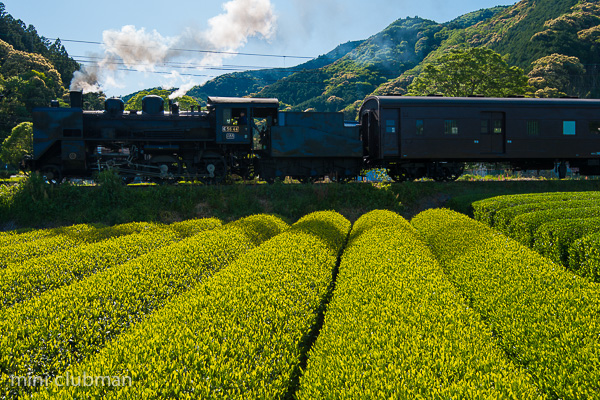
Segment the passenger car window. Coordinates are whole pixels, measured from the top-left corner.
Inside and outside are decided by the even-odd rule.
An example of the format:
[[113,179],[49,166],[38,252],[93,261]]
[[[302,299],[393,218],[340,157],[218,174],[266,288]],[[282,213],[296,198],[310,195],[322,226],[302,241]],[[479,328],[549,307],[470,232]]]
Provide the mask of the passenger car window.
[[445,129],[444,134],[449,135],[457,135],[458,133],[458,122],[455,120],[445,120]]
[[575,135],[576,133],[576,121],[563,121],[563,135]]
[[589,129],[591,134],[600,134],[600,121],[591,121],[589,124]]
[[416,123],[416,135],[418,136],[422,136],[424,133],[424,121],[422,120],[417,120]]
[[386,132],[389,133],[394,133],[396,132],[396,128],[395,127],[396,121],[394,120],[386,120]]
[[530,136],[538,136],[539,134],[539,121],[527,121],[527,135]]

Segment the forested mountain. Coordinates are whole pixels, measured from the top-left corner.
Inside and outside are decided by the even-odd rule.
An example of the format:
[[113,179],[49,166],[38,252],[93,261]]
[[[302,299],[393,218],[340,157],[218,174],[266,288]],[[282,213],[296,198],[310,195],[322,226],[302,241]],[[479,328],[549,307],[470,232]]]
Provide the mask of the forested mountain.
[[[579,0],[524,0],[489,19],[464,29],[439,33],[445,36],[439,47],[428,55],[423,64],[434,62],[450,49],[485,46],[505,56],[509,64],[521,67],[533,79],[529,81],[534,90],[543,89],[551,75],[562,75],[563,82],[557,93],[583,97],[600,97],[600,83],[598,79],[600,56],[600,5],[595,1]],[[386,83],[375,92],[379,94],[390,93],[403,94],[414,76],[420,72],[421,65]],[[545,71],[543,80],[538,83],[540,71]]]
[[[523,0],[512,6],[478,10],[442,24],[417,17],[399,19],[378,34],[364,40],[342,44],[330,52],[296,67],[240,72],[222,75],[186,93],[202,103],[209,96],[257,96],[278,98],[285,108],[293,110],[344,111],[348,118],[355,118],[357,108],[365,97],[371,94],[405,94],[409,85],[427,64],[434,63],[451,50],[485,46],[503,55],[509,64],[520,67],[529,75],[530,96],[574,95],[584,97],[600,97],[600,6],[596,0]],[[48,104],[49,99],[62,97],[78,65],[58,41],[53,43],[38,34],[34,27],[14,18],[6,12],[4,4],[0,2],[0,91],[6,96],[0,103],[0,140],[16,125],[30,118],[30,111],[34,106]],[[101,93],[91,97],[87,103],[98,105],[103,97]],[[124,99],[134,98],[134,93]]]
[[[258,72],[227,74],[191,90],[188,94],[194,96],[219,95],[236,96],[254,93],[254,96],[278,98],[288,109],[297,110],[315,109],[321,111],[339,111],[355,103],[359,103],[365,96],[371,94],[381,85],[397,77],[407,70],[419,65],[428,54],[439,46],[445,37],[439,35],[440,31],[449,32],[468,27],[487,19],[504,10],[506,6],[485,10],[481,10],[467,14],[445,24],[439,24],[433,21],[416,17],[398,20],[379,33],[363,41],[348,43],[337,48],[331,53],[296,67],[286,69],[257,71],[263,76],[271,78],[272,82],[267,79],[243,79]],[[252,84],[252,88],[248,89],[246,85]],[[242,90],[236,90],[242,85]]]
[[46,106],[54,99],[61,99],[65,93],[65,86],[69,84],[73,76],[73,72],[79,68],[78,64],[69,57],[65,49],[59,41],[52,42],[38,35],[34,27],[14,18],[6,12],[4,4],[0,2],[0,92],[2,96],[0,103],[0,143],[17,124],[31,120],[31,111],[34,107]]
[[31,25],[27,26],[23,21],[14,19],[6,10],[4,4],[0,2],[0,39],[12,46],[15,50],[39,54],[48,60],[60,74],[63,86],[68,86],[73,76],[74,71],[79,69],[78,63],[69,57],[64,47],[59,40],[52,42],[42,36],[39,36],[35,28]]
[[[503,55],[510,65],[521,67],[530,76],[531,93],[539,95],[575,95],[583,97],[600,97],[598,77],[600,60],[600,6],[597,1],[579,0],[522,0],[513,6],[479,10],[442,24],[416,17],[398,20],[379,33],[355,45],[337,59],[326,65],[311,67],[304,65],[292,69],[259,71],[265,79],[249,78],[249,73],[227,74],[194,89],[188,93],[197,96],[213,95],[242,96],[251,93],[255,96],[276,97],[291,110],[345,111],[352,119],[359,104],[368,94],[405,94],[408,86],[427,63],[433,63],[451,49],[485,46]],[[275,83],[268,82],[280,78]]]
[[197,86],[187,92],[188,95],[200,99],[205,100],[207,96],[239,97],[254,94],[260,92],[265,86],[273,84],[299,71],[313,70],[321,68],[338,60],[354,49],[362,43],[362,41],[354,41],[340,45],[330,52],[317,58],[292,68],[283,68],[259,70],[240,72],[222,75],[207,82],[201,86]]

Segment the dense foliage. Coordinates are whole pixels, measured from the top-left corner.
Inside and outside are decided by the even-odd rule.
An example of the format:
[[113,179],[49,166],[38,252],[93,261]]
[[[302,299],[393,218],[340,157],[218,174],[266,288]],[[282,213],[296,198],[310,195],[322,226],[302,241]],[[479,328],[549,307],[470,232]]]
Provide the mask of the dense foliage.
[[174,90],[158,89],[153,89],[148,91],[144,90],[136,93],[135,95],[128,99],[125,105],[125,110],[131,110],[142,111],[142,99],[148,95],[154,95],[162,97],[164,102],[165,110],[167,112],[170,102],[177,103],[182,111],[189,111],[192,106],[197,108],[200,104],[193,98],[186,95],[172,99],[170,97]]
[[31,122],[24,122],[13,128],[11,133],[0,145],[0,159],[7,163],[15,167],[19,165],[25,155],[31,155],[33,152],[33,126]]
[[[275,216],[256,215],[223,225],[217,219],[198,219],[170,224],[134,223],[107,227],[86,225],[51,229],[0,232],[0,246],[14,261],[0,270],[0,394],[2,398],[74,399],[119,398],[260,398],[337,399],[390,398],[567,399],[594,398],[598,390],[597,352],[600,333],[597,317],[600,292],[594,280],[599,274],[600,248],[598,231],[577,241],[578,276],[490,227],[456,212],[438,208],[419,213],[411,222],[390,211],[378,210],[362,215],[351,228],[348,220],[334,211],[308,213],[291,226]],[[543,240],[572,240],[583,231],[591,232],[598,219],[563,218],[585,208],[565,208],[532,212],[523,216],[555,212],[563,219],[541,225]],[[534,203],[545,196],[538,194],[491,199],[479,204],[480,216]],[[553,201],[575,204],[564,193],[557,193]],[[52,252],[59,243],[67,246]]]
[[13,128],[19,124],[31,120],[31,111],[34,107],[48,106],[52,99],[62,99],[75,71],[80,67],[68,54],[59,40],[52,42],[37,33],[35,26],[26,26],[23,21],[14,19],[6,10],[5,5],[0,2],[0,92],[3,96],[0,100],[0,141],[7,137]]
[[451,211],[438,209],[426,211],[418,215],[411,221],[442,265],[448,277],[470,302],[470,306],[481,315],[495,335],[498,344],[515,364],[522,366],[545,397],[553,399],[579,399],[596,397],[599,389],[598,350],[600,343],[600,325],[597,317],[600,295],[598,285],[568,271],[497,231],[467,217]]
[[[332,281],[338,255],[343,248],[350,226],[350,222],[335,212],[318,212],[306,216],[294,224],[291,228],[244,255],[172,302],[86,363],[74,366],[71,374],[116,375],[124,373],[134,377],[133,386],[121,388],[94,387],[84,388],[68,388],[52,387],[37,398],[79,398],[83,396],[90,398],[223,398],[236,399],[259,398],[284,398],[291,379],[298,371],[306,336],[314,325]],[[141,337],[145,344],[140,346]]]
[[[160,248],[204,230],[215,228],[221,224],[217,219],[205,219],[203,220],[191,220],[195,225],[195,229],[189,229],[189,225],[182,230],[178,223],[170,225],[165,225],[142,223],[131,223],[105,228],[102,236],[109,238],[94,243],[82,245],[55,252],[44,257],[33,258],[12,266],[0,270],[0,309],[27,300],[44,292],[66,286],[102,270],[120,265],[149,252]],[[39,246],[47,246],[46,242],[39,240]]]
[[510,360],[496,345],[492,333],[478,314],[466,305],[466,301],[447,278],[438,262],[407,221],[392,212],[374,211],[363,216],[354,224],[349,244],[343,255],[333,297],[327,309],[324,325],[309,355],[307,367],[300,381],[298,399],[381,399],[385,398],[408,399],[424,398],[533,399],[538,397],[531,379]]
[[425,96],[431,94],[439,94],[449,97],[465,97],[477,95],[482,95],[488,97],[504,97],[521,95],[525,94],[527,87],[527,78],[519,67],[510,67],[499,54],[485,47],[463,50],[452,50],[444,55],[434,63],[427,64],[420,75],[414,80],[408,88],[408,95]]
[[13,18],[7,11],[4,3],[0,2],[0,39],[8,44],[18,51],[39,54],[49,61],[59,73],[64,86],[68,86],[73,76],[74,71],[78,70],[79,66],[67,53],[64,47],[58,39],[53,42],[38,34],[34,26],[31,25],[27,26],[23,21]]
[[600,192],[593,192],[554,193],[502,196],[479,201],[473,204],[476,218],[516,239],[557,263],[561,264],[575,273],[600,282],[600,243],[598,239],[600,212],[598,205]]
[[105,268],[86,279],[45,293],[0,311],[0,372],[0,394],[13,396],[20,392],[33,391],[33,387],[11,385],[10,376],[23,376],[32,375],[53,377],[62,372],[70,365],[89,357],[109,342],[154,311],[161,308],[174,297],[192,288],[214,272],[226,267],[240,256],[285,229],[287,225],[278,218],[269,216],[252,216],[211,230],[205,231],[181,241],[168,245],[112,268]]

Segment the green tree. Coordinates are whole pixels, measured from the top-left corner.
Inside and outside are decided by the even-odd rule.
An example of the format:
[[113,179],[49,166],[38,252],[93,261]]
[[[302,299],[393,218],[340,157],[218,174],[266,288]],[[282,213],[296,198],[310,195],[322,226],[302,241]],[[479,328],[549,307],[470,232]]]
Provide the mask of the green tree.
[[162,97],[165,102],[165,108],[167,107],[169,99],[168,98],[172,91],[160,89],[153,89],[149,91],[144,90],[139,92],[128,101],[125,106],[125,110],[135,110],[139,111],[142,110],[142,100],[144,96],[151,95],[156,95]]
[[83,110],[104,110],[105,108],[104,104],[106,99],[106,94],[101,91],[99,92],[91,92],[83,94]]
[[33,140],[32,136],[33,128],[33,124],[29,122],[24,122],[15,127],[9,137],[6,138],[2,143],[0,150],[0,157],[4,162],[14,166],[18,166],[25,155],[31,155],[33,152]]
[[190,96],[185,95],[181,97],[179,97],[174,99],[173,102],[178,103],[180,110],[185,111],[189,111],[193,105],[196,108],[200,105],[197,100]]
[[584,79],[586,71],[583,65],[577,57],[572,57],[560,54],[552,54],[552,55],[541,58],[532,63],[533,70],[528,74],[529,80],[529,84],[533,89],[535,97],[556,97],[573,96],[582,97],[586,94],[581,92],[582,82]]
[[463,97],[477,95],[482,95],[490,97],[505,97],[513,95],[522,95],[526,93],[527,85],[527,77],[521,68],[509,66],[501,55],[485,47],[462,50],[455,49],[445,54],[438,60],[425,66],[422,73],[411,83],[408,89],[408,94],[420,96],[432,94],[440,94],[450,97]]
[[[149,91],[146,90],[138,92],[137,94],[128,100],[125,106],[125,110],[142,110],[142,100],[144,96],[151,95],[156,95],[162,97],[165,103],[165,109],[166,111],[169,103],[169,97],[173,90],[153,89]],[[192,105],[195,107],[199,106],[198,101],[191,97],[186,95],[176,98],[171,100],[174,102],[179,104],[180,110],[185,111],[190,110]]]

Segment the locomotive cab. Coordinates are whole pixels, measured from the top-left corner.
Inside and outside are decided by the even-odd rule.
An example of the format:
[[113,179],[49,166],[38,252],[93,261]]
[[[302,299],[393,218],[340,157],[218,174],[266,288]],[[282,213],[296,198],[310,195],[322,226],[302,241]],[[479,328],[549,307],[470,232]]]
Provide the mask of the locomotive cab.
[[267,150],[271,127],[277,120],[279,103],[277,99],[269,98],[243,98],[209,97],[207,102],[209,110],[216,117],[216,143],[223,145],[245,145],[250,146],[254,150]]

